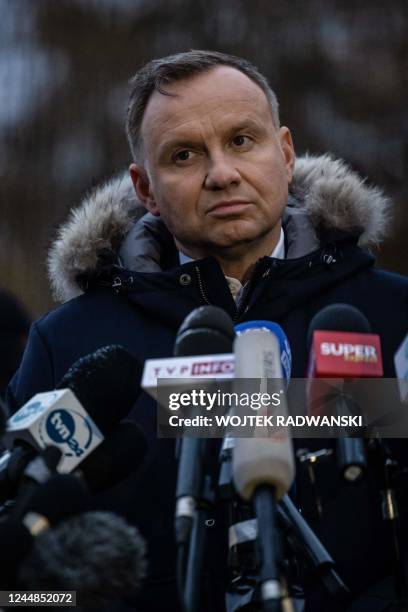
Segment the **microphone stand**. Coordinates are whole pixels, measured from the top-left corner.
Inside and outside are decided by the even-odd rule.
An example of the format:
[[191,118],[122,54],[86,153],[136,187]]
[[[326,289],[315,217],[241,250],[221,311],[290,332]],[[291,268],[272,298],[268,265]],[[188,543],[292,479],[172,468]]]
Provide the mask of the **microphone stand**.
[[335,563],[333,559],[306,521],[301,515],[288,495],[285,495],[278,506],[278,520],[281,526],[284,530],[290,545],[295,554],[301,555],[306,564],[313,569],[329,593],[337,600],[341,602],[346,602],[350,594],[348,589],[334,569]]
[[209,476],[205,476],[204,481],[203,493],[198,505],[196,514],[194,520],[188,554],[186,577],[184,589],[183,601],[186,612],[196,612],[199,610],[200,582],[204,557],[205,543],[206,524],[209,514],[209,509],[215,499],[211,487],[211,480]]
[[283,590],[281,583],[281,573],[280,569],[282,564],[281,553],[280,547],[278,542],[276,518],[277,512],[276,492],[274,487],[262,485],[255,490],[254,497],[254,505],[258,526],[262,525],[262,534],[260,527],[258,530],[257,545],[260,562],[260,568],[259,577],[261,585],[261,598],[265,612],[283,612],[282,603]]
[[[333,559],[297,509],[288,495],[285,495],[277,505],[276,510],[277,523],[290,547],[295,559],[301,558],[322,583],[325,588],[335,600],[343,603],[348,601],[350,592],[335,570],[335,564]],[[229,508],[237,505],[237,496],[234,491],[231,466],[232,449],[233,443],[223,446],[220,456],[221,466],[219,484],[221,498],[228,502]],[[247,586],[245,581],[234,579],[241,593],[242,605],[239,604],[239,596],[234,598],[232,611],[237,612],[247,606],[249,601],[254,601],[256,586],[253,579],[247,579]],[[246,526],[247,537],[241,541],[241,545],[250,542],[255,542],[257,530],[256,519],[247,519],[241,524]],[[285,598],[285,610],[291,605],[295,607],[300,601],[296,599],[292,602]],[[234,524],[239,526],[239,520]]]
[[[196,497],[193,509],[189,518],[182,517],[178,519],[179,530],[176,529],[176,540],[178,549],[177,572],[179,596],[181,601],[183,612],[198,612],[200,605],[200,581],[204,557],[206,524],[209,514],[209,510],[214,504],[214,495],[210,476],[203,474],[203,466],[201,465],[199,471],[199,480],[196,484]],[[207,439],[196,439],[200,446],[199,457],[204,457],[206,453]],[[181,443],[186,441],[181,439]]]

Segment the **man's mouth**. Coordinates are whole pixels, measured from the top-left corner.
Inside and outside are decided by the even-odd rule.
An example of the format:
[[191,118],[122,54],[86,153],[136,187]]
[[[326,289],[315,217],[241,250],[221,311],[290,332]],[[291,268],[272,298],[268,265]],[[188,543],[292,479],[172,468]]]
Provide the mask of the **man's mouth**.
[[251,205],[251,201],[241,200],[232,200],[228,201],[221,201],[215,204],[208,210],[207,214],[210,214],[211,216],[222,217],[239,214],[244,211],[247,207]]

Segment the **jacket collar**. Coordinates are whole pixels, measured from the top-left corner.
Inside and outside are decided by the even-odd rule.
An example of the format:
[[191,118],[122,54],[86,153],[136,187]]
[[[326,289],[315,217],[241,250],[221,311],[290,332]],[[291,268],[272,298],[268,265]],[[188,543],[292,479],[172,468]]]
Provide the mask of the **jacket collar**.
[[124,293],[129,301],[135,303],[146,316],[176,329],[188,313],[196,307],[207,304],[217,305],[225,310],[234,322],[253,319],[270,319],[278,321],[294,309],[301,309],[316,298],[321,297],[351,276],[373,265],[374,258],[356,245],[357,239],[348,233],[326,234],[325,242],[316,250],[299,258],[281,260],[268,257],[264,257],[258,261],[250,280],[244,288],[244,294],[238,308],[233,298],[217,260],[211,257],[175,266],[168,270],[152,273],[134,272],[117,265],[106,266],[96,275],[89,277],[88,287],[105,286],[118,293]]

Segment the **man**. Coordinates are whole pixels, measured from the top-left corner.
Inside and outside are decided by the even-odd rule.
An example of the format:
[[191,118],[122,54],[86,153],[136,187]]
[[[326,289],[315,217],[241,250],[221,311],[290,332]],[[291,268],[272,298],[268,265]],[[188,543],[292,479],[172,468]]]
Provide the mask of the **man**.
[[[263,76],[246,60],[214,52],[193,51],[153,61],[142,68],[133,79],[128,115],[127,130],[134,161],[129,168],[136,199],[126,177],[109,183],[86,200],[63,227],[50,253],[50,275],[55,292],[65,303],[33,325],[25,357],[10,387],[10,404],[19,406],[36,392],[52,388],[76,358],[108,343],[120,343],[142,359],[172,355],[175,333],[188,312],[202,304],[215,304],[225,309],[235,322],[262,318],[279,322],[287,333],[293,352],[293,376],[304,377],[307,359],[307,329],[312,316],[328,303],[348,302],[360,309],[370,321],[373,331],[381,335],[385,375],[394,376],[392,357],[406,330],[407,283],[403,278],[373,269],[373,257],[360,246],[378,242],[385,229],[389,203],[379,190],[368,187],[341,162],[326,156],[296,160],[289,128],[280,126],[276,98]],[[140,397],[133,414],[151,441],[151,453],[141,473],[107,497],[104,503],[136,522],[148,540],[151,560],[150,580],[140,605],[142,610],[176,610],[172,526],[175,473],[174,448],[170,440],[155,440],[155,406],[145,395]],[[358,599],[359,594],[389,573],[389,557],[371,488],[358,489],[351,504],[349,491],[340,485],[323,499],[330,515],[337,508],[336,522],[317,526],[338,563],[339,571]],[[225,558],[210,557],[204,579],[215,582],[225,563]],[[335,604],[328,598],[315,602],[311,593],[309,607],[314,610],[335,610]],[[203,604],[203,610],[222,610],[219,595]]]

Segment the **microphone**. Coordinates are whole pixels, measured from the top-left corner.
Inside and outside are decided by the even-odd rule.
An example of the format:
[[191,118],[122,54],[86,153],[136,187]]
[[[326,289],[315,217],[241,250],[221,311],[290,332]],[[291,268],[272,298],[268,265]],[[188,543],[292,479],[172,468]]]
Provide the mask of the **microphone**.
[[[147,441],[141,429],[132,421],[123,420],[116,426],[112,432],[91,455],[87,457],[73,473],[85,481],[88,489],[93,495],[113,487],[139,468],[147,451]],[[33,459],[24,470],[21,478],[18,495],[13,508],[13,513],[18,513],[24,504],[27,497],[36,489],[38,485],[47,481],[51,476],[59,460],[61,453],[56,447],[47,447],[41,454]]]
[[0,538],[3,554],[0,558],[0,588],[7,590],[16,586],[16,576],[22,561],[29,552],[33,544],[34,538],[44,531],[73,515],[86,511],[90,508],[90,497],[87,488],[79,478],[71,475],[56,475],[35,490],[21,505],[18,511],[14,511],[11,517],[4,520],[0,523]]
[[36,395],[8,420],[5,441],[10,449],[7,455],[0,457],[0,499],[7,499],[15,494],[17,484],[25,467],[40,449],[50,446],[58,447],[63,454],[57,470],[64,473],[74,470],[101,442],[104,438],[123,417],[129,413],[140,391],[141,367],[136,359],[121,346],[111,345],[97,350],[93,353],[79,359],[67,372],[59,384],[56,390]]
[[[236,490],[245,501],[253,501],[260,534],[257,540],[261,563],[260,581],[261,585],[261,598],[265,609],[271,612],[281,611],[283,594],[281,586],[279,563],[281,554],[278,546],[276,522],[277,503],[288,491],[294,478],[295,472],[292,445],[286,432],[281,431],[266,438],[236,438],[233,453],[233,479]],[[282,372],[280,344],[277,335],[265,327],[258,329],[248,329],[236,337],[234,344],[235,360],[235,376],[237,380],[246,378],[261,379],[261,383],[269,378],[282,380],[283,376]],[[285,398],[281,396],[281,411],[287,413]]]
[[[211,485],[208,477],[204,477],[204,462],[206,457],[207,443],[206,439],[185,437],[180,440],[176,494],[175,523],[175,536],[178,547],[178,588],[183,607],[191,611],[199,606],[199,582],[202,564],[204,541],[204,527],[206,512],[204,508],[198,507],[198,503],[210,494]],[[174,353],[176,357],[187,355],[207,355],[211,353],[230,353],[235,332],[232,321],[226,312],[214,306],[203,306],[192,311],[182,323],[176,337]]]
[[[355,402],[351,401],[343,391],[343,381],[328,381],[328,385],[323,381],[313,379],[336,377],[343,379],[349,379],[365,377],[380,377],[383,373],[381,355],[380,336],[372,334],[369,322],[363,314],[356,308],[347,304],[334,304],[320,310],[311,321],[308,332],[309,356],[308,377],[310,381],[308,397],[309,412],[314,413],[322,408],[326,411],[328,401],[331,400],[335,414],[353,414],[358,408]],[[367,462],[364,441],[360,438],[340,437],[337,441],[337,454],[339,467],[343,478],[351,482],[358,480],[366,469]]]
[[68,370],[58,385],[57,389],[69,388],[75,395],[79,402],[85,406],[91,417],[104,435],[110,432],[115,425],[129,414],[140,392],[140,382],[142,371],[142,367],[139,361],[128,351],[120,345],[107,345],[77,360]]
[[[288,436],[279,431],[279,437],[257,438],[236,438],[233,456],[233,466],[234,482],[236,489],[246,502],[252,498],[255,490],[259,483],[267,483],[277,488],[277,494],[278,500],[288,491],[294,478],[294,460],[291,442]],[[234,343],[235,360],[236,364],[235,373],[235,379],[277,379],[282,380],[280,345],[276,334],[266,329],[258,329],[254,328],[238,335]],[[285,397],[281,395],[280,409],[283,413],[287,412]],[[282,336],[284,331],[280,328]]]
[[230,353],[232,348],[232,343],[235,337],[235,333],[231,318],[223,309],[213,306],[203,306],[195,309],[187,315],[180,327],[175,341],[174,356],[204,355],[213,353],[217,354]]
[[[285,494],[280,501],[277,507],[277,524],[282,532],[282,536],[289,545],[293,553],[301,556],[310,568],[315,571],[329,591],[336,597],[340,599],[347,597],[348,591],[335,571],[334,566],[334,561],[296,509],[289,496]],[[237,505],[236,501],[231,504],[230,515],[236,516],[229,530],[230,562],[239,568],[246,567],[252,576],[255,566],[253,559],[252,546],[257,540],[259,534],[264,537],[258,530],[258,519],[250,518],[249,507],[246,505],[237,511]],[[288,385],[291,371],[291,350],[285,335],[280,326],[275,323],[267,321],[252,321],[235,327],[238,335],[247,329],[260,329],[269,330],[276,334],[279,343],[283,373]],[[224,498],[231,500],[233,495],[231,484],[231,470],[230,466],[235,439],[226,437],[221,454],[220,491]]]
[[[234,380],[235,360],[234,356],[227,347],[231,345],[225,337],[220,339],[220,353],[209,354],[208,342],[203,337],[205,329],[201,328],[193,330],[200,338],[197,343],[203,342],[202,348],[197,348],[197,354],[187,356],[181,355],[181,350],[176,354],[179,356],[156,359],[146,359],[144,366],[141,386],[152,398],[157,399],[157,384],[159,378],[166,378],[166,385],[178,384],[178,379],[199,379],[214,378],[224,380]],[[282,344],[281,349],[281,356],[282,366],[285,378],[289,379],[291,371],[291,361],[290,348],[286,340],[280,336],[274,323],[260,320],[238,324],[235,328],[238,334],[249,326],[264,328],[268,328],[276,334]],[[189,342],[190,332],[184,329],[186,333],[182,335],[181,349],[185,342]],[[212,332],[213,337],[222,334],[219,328]],[[216,317],[214,317],[214,324],[218,324]],[[222,310],[224,318],[226,313]]]
[[155,399],[157,399],[157,383],[159,378],[167,378],[166,384],[172,385],[172,379],[201,378],[233,378],[234,366],[232,351],[232,344],[235,333],[232,322],[228,314],[220,308],[213,306],[203,306],[193,310],[184,320],[178,331],[174,349],[174,356],[169,358],[149,359],[145,362],[141,385],[144,390]]
[[282,372],[288,385],[291,377],[292,363],[292,358],[291,349],[287,338],[280,325],[276,323],[266,320],[252,320],[247,322],[242,323],[235,325],[235,330],[238,335],[248,330],[255,329],[263,329],[268,330],[275,335],[279,342],[281,366],[282,366]]
[[[292,363],[292,358],[291,349],[285,333],[279,325],[273,322],[265,320],[253,320],[235,325],[235,329],[237,336],[248,330],[255,329],[261,329],[268,330],[274,334],[278,340],[280,349],[282,372],[286,382],[286,388],[288,385],[291,377]],[[218,485],[223,498],[227,499],[231,496],[232,478],[232,450],[236,440],[231,436],[226,435],[224,439],[220,454],[220,473]]]
[[378,335],[372,334],[370,325],[363,313],[351,305],[338,303],[325,307],[315,315],[309,326],[308,335],[308,344],[310,350],[308,370],[310,378],[327,377],[354,378],[383,376],[380,339]]
[[[313,333],[313,346],[310,369],[316,371],[322,376],[334,375],[345,379],[345,385],[350,378],[379,377],[383,375],[380,340],[378,336],[371,333],[370,325],[362,313],[356,309],[346,304],[337,304],[322,310],[317,314],[310,327],[310,337]],[[389,446],[377,437],[371,440],[368,446],[376,479],[382,496],[382,513],[390,534],[393,556],[393,572],[397,597],[407,602],[408,587],[406,578],[398,517],[399,513],[395,488],[395,479],[398,465],[392,458]],[[345,479],[351,481],[358,479],[367,467],[366,450],[363,440],[358,438],[338,438],[337,443],[339,467]],[[334,393],[335,410],[349,413],[355,409],[355,404],[350,403],[341,386]]]
[[137,588],[146,574],[146,547],[145,542],[135,527],[129,525],[120,517],[112,513],[95,511],[83,513],[65,520],[37,537],[30,553],[21,565],[18,577],[18,588],[25,590],[71,590],[77,592],[77,602],[80,606],[101,607],[108,604],[112,598],[126,597]]
[[45,484],[51,478],[56,474],[56,467],[61,457],[61,451],[55,447],[47,447],[39,452],[39,454],[32,459],[25,468],[21,476],[19,484],[17,497],[12,501],[11,505],[13,514],[18,516],[21,509],[25,507],[27,499],[31,497],[39,485]]
[[[212,306],[203,306],[192,311],[185,319],[180,327],[176,337],[174,352],[175,356],[184,356],[216,353],[230,353],[232,349],[232,344],[235,334],[233,324],[228,314],[220,308]],[[195,514],[197,501],[201,494],[203,461],[205,450],[205,440],[198,438],[182,438],[179,458],[176,494],[175,527],[176,541],[180,544],[186,544],[190,536],[192,524]]]

